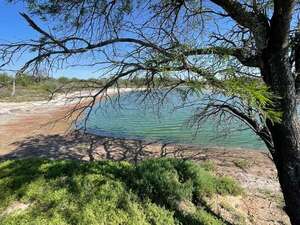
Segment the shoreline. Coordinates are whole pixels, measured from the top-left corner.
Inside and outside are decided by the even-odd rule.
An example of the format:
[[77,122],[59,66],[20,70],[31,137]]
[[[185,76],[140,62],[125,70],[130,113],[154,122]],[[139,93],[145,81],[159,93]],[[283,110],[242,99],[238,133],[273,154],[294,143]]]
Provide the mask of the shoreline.
[[[65,102],[58,98],[58,100],[53,102],[6,103],[0,103],[0,148],[0,160],[29,158],[34,157],[41,157],[51,159],[65,159],[91,161],[96,160],[127,160],[133,162],[137,162],[146,158],[161,157],[171,157],[188,159],[201,163],[207,163],[214,168],[215,173],[222,176],[230,176],[237,180],[246,191],[239,199],[229,199],[228,202],[233,202],[237,210],[242,212],[251,222],[246,224],[253,224],[257,225],[264,224],[276,225],[283,224],[290,225],[289,220],[283,209],[284,204],[277,177],[276,169],[268,153],[264,151],[249,149],[203,147],[192,145],[164,144],[157,141],[136,140],[112,137],[105,137],[83,134],[78,131],[69,132],[72,124],[72,118],[57,121],[54,124],[49,122],[61,117],[75,106],[70,102]],[[117,92],[111,91],[110,95]],[[216,199],[217,202],[223,199]]]
[[[68,94],[60,94],[51,100],[24,102],[0,102],[0,156],[16,149],[15,143],[24,140],[29,137],[34,135],[49,134],[56,134],[65,135],[69,132],[72,125],[73,125],[72,121],[75,117],[76,112],[68,118],[64,118],[66,114],[76,107],[79,107],[85,104],[89,101],[89,95],[94,94],[91,92],[79,92],[81,91]],[[107,90],[107,95],[110,96],[117,94],[119,92],[128,92],[136,89],[130,88],[122,88],[119,90],[113,88]],[[107,96],[100,96],[99,98],[104,98]]]
[[[28,137],[35,135],[45,135],[50,134],[67,135],[68,132],[72,131],[73,121],[76,116],[76,113],[69,118],[64,118],[65,115],[77,106],[79,98],[86,96],[84,100],[80,104],[80,106],[84,105],[88,100],[93,92],[82,92],[78,91],[67,95],[63,94],[59,94],[53,99],[49,101],[14,102],[0,102],[0,138],[0,156],[15,150],[14,142],[21,141]],[[169,141],[159,140],[153,140],[142,138],[126,136],[122,137],[117,135],[108,135],[98,134],[91,132],[90,135],[97,136],[100,138],[112,138],[129,141],[141,141],[145,143],[154,142],[158,143],[162,145],[183,146],[196,150],[209,149],[213,151],[215,150],[240,151],[269,152],[265,149],[256,149],[237,147],[213,146],[204,146],[195,144],[181,143],[177,143]],[[135,88],[123,88],[117,89],[113,88],[107,90],[107,96],[111,97],[112,96],[121,93],[129,92],[139,90]],[[22,128],[19,124],[23,124]]]
[[234,147],[230,147],[214,145],[208,145],[210,146],[195,144],[182,143],[178,142],[165,140],[159,140],[149,139],[141,137],[136,137],[123,135],[108,135],[102,134],[95,132],[86,132],[87,135],[89,135],[101,138],[109,138],[121,140],[126,141],[136,141],[136,142],[140,141],[147,144],[148,143],[153,143],[153,142],[161,145],[174,146],[183,146],[192,150],[210,150],[215,151],[213,150],[219,151],[217,150],[228,151],[251,151],[256,152],[269,153],[267,149],[252,148]]

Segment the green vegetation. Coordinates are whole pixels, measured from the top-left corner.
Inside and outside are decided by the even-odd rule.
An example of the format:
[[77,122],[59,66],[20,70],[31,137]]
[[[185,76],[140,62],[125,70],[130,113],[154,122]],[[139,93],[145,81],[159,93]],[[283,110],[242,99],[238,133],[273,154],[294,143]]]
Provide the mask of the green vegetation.
[[238,159],[233,161],[234,165],[243,170],[249,169],[250,168],[252,164],[249,160],[245,159]]
[[214,172],[215,170],[216,172],[216,165],[214,161],[210,160],[204,160],[206,161],[201,162],[201,167],[205,168],[206,170]]
[[46,77],[36,77],[28,75],[20,75],[16,80],[16,92],[14,96],[11,96],[12,91],[13,87],[13,77],[6,74],[0,74],[0,101],[12,101],[19,102],[26,101],[43,100],[49,98],[50,94],[57,90],[58,92],[63,91],[59,89],[72,82],[80,82],[76,79],[69,79],[64,77],[57,79]]
[[[42,100],[49,99],[49,96],[53,93],[59,93],[77,91],[82,90],[86,90],[97,89],[102,88],[105,83],[107,83],[107,78],[101,78],[97,79],[93,78],[82,80],[75,78],[60,77],[56,79],[54,78],[43,76],[36,77],[31,75],[23,74],[17,77],[16,82],[16,92],[14,96],[11,96],[13,88],[13,76],[3,73],[0,76],[0,101],[11,101],[16,102],[29,101]],[[145,84],[147,78],[135,77],[131,78],[133,79],[124,80],[120,79],[116,85],[120,88],[141,87]],[[154,83],[161,83],[166,82],[170,83],[175,81],[164,79],[155,79]]]
[[[224,222],[208,212],[206,208],[196,207],[203,199],[216,194],[227,195],[240,195],[242,190],[232,179],[224,177],[217,177],[201,166],[189,161],[170,159],[155,159],[142,162],[135,165],[125,162],[100,161],[96,162],[85,162],[62,160],[55,161],[40,159],[28,159],[26,160],[11,160],[0,163],[0,224],[61,224],[96,224],[115,225],[119,224],[182,225],[202,224],[207,225],[220,225]],[[27,206],[20,210],[13,210],[12,207],[18,203]]]

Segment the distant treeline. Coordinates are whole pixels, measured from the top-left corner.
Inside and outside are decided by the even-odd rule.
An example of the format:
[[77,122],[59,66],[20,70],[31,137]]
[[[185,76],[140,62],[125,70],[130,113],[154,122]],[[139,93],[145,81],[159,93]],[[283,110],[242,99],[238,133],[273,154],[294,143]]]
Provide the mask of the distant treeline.
[[[19,75],[14,80],[14,77],[8,74],[4,73],[0,73],[0,101],[24,101],[41,100],[46,99],[50,96],[55,93],[61,93],[72,92],[80,90],[92,90],[101,88],[110,81],[106,78],[102,78],[96,79],[97,78],[83,79],[62,77],[56,78],[41,75],[39,76],[34,76],[25,74]],[[168,77],[155,77],[149,78],[134,76],[135,77],[121,79],[114,85],[120,88],[127,87],[131,88],[138,87],[152,86],[159,87],[164,87],[173,84],[179,81]]]
[[[17,77],[15,81],[17,87],[18,86],[26,88],[26,87],[43,86],[47,89],[52,89],[58,86],[59,85],[68,83],[74,81],[79,81],[78,79],[74,78],[70,79],[65,77],[61,77],[57,79],[49,77],[43,76],[34,76],[24,74],[17,76]],[[14,80],[14,77],[10,75],[3,73],[1,74],[0,75],[0,87],[8,87],[12,85]]]
[[[24,74],[17,76],[15,82],[16,88],[29,89],[48,91],[53,91],[62,88],[66,88],[70,87],[74,85],[79,88],[82,87],[82,88],[86,87],[87,88],[98,87],[105,84],[106,80],[105,78],[99,79],[92,78],[83,80],[76,78],[72,78],[62,77],[56,78],[44,76],[38,76],[40,77]],[[14,81],[14,77],[3,72],[0,76],[0,88],[6,88],[11,89]],[[142,82],[136,82],[134,81],[130,82],[126,81],[122,82],[122,80],[120,84],[122,86],[128,85],[129,86],[135,86],[136,84]]]
[[[22,75],[17,76],[16,81],[15,79],[16,86],[25,87],[23,88],[29,87],[33,87],[40,86],[45,88],[46,89],[54,89],[61,85],[63,85],[74,82],[80,82],[80,79],[63,77],[56,78],[45,76],[35,76],[24,74],[20,74]],[[3,74],[0,74],[0,87],[8,87],[12,85],[14,80],[14,77],[5,73],[1,73]],[[90,79],[91,81],[95,79]]]
[[[62,86],[69,86],[72,84],[76,84],[76,86],[81,83],[83,87],[98,87],[107,83],[107,78],[92,78],[81,80],[83,79],[62,77],[56,78],[45,76],[35,76],[24,74],[17,76],[15,83],[18,87],[39,89],[48,90],[53,90],[57,89]],[[121,79],[117,82],[119,87],[140,87],[148,84],[147,78],[139,77],[135,77],[130,79]],[[0,76],[0,87],[10,87],[13,83],[14,77],[3,72]],[[166,79],[161,79],[155,78],[150,81],[157,84],[162,82],[166,82],[170,83],[173,81]]]

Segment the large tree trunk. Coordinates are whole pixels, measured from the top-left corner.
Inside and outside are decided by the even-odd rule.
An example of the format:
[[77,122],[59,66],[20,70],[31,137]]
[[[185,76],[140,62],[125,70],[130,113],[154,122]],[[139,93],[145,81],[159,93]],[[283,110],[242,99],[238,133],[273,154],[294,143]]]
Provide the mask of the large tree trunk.
[[274,148],[275,152],[273,154],[275,164],[277,168],[279,181],[281,186],[285,201],[286,205],[286,211],[290,218],[292,225],[300,225],[300,162],[299,139],[299,133],[298,120],[296,115],[293,115],[292,118],[287,118],[283,119],[282,124],[270,125],[270,128],[274,142]]
[[266,121],[273,140],[274,148],[270,149],[273,156],[274,162],[277,168],[279,181],[282,189],[286,205],[286,211],[293,225],[300,225],[300,135],[299,124],[296,105],[296,96],[295,79],[292,73],[290,63],[288,59],[288,52],[287,48],[275,51],[271,48],[267,49],[264,55],[264,65],[262,71],[265,82],[269,85],[272,91],[281,98],[275,101],[275,109],[279,110],[283,113],[281,122],[273,124],[271,121]]
[[264,50],[262,56],[262,62],[261,69],[264,81],[279,98],[275,100],[274,109],[283,113],[281,122],[273,124],[270,120],[266,122],[271,134],[274,146],[270,150],[273,156],[274,162],[277,168],[279,181],[282,189],[286,205],[286,211],[291,221],[292,225],[300,225],[300,138],[299,123],[297,113],[295,76],[292,72],[292,66],[289,60],[289,37],[290,25],[292,14],[293,5],[294,1],[276,1],[274,7],[274,13],[271,20],[269,33],[268,46]]
[[282,123],[274,125],[269,125],[273,140],[274,140],[274,150],[275,150],[273,154],[274,162],[277,168],[279,180],[284,197],[286,205],[286,211],[290,218],[292,225],[300,225],[300,162],[299,139],[299,125],[295,114],[291,118],[287,118],[283,119]]

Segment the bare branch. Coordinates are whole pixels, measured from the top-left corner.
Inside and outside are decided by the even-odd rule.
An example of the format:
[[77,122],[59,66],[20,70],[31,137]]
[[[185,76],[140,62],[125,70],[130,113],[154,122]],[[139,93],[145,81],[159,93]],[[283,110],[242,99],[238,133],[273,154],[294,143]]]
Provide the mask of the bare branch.
[[231,0],[213,0],[211,1],[223,8],[230,16],[232,18],[239,24],[244,27],[248,28],[253,33],[256,40],[257,48],[261,51],[266,47],[267,43],[268,33],[269,27],[268,23],[268,19],[263,13],[259,12],[251,12],[247,11],[239,1]]

